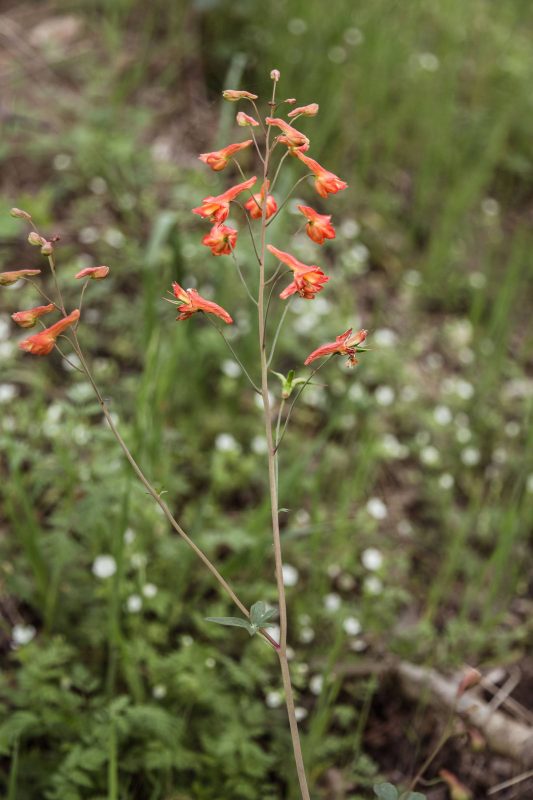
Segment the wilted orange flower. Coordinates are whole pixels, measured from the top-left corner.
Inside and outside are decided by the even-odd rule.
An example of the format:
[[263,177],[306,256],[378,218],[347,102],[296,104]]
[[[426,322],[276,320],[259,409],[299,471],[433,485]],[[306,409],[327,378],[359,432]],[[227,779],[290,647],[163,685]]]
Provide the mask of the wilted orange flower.
[[366,339],[367,335],[367,331],[363,329],[352,335],[352,329],[349,330],[337,337],[334,342],[324,344],[312,352],[306,359],[304,363],[308,365],[316,359],[336,353],[343,355],[348,355],[348,365],[355,366],[358,362],[356,357],[357,349]]
[[249,126],[254,127],[259,126],[259,122],[256,119],[242,111],[239,111],[236,116],[236,121],[238,125],[242,127]]
[[235,247],[238,234],[237,230],[221,224],[215,224],[209,233],[204,236],[201,243],[211,248],[212,255],[218,256],[230,254]]
[[246,148],[254,142],[251,139],[241,143],[233,143],[218,151],[214,151],[209,153],[200,154],[199,159],[209,166],[215,171],[222,171],[227,165],[233,154]]
[[284,135],[284,136],[278,138],[279,141],[292,147],[299,147],[303,145],[309,145],[309,138],[280,118],[275,118],[267,117],[265,121],[268,125],[275,126],[281,129]]
[[194,289],[190,289],[184,290],[177,282],[173,282],[172,286],[174,295],[180,304],[179,309],[178,321],[187,319],[195,313],[201,311],[212,314],[218,317],[228,324],[233,322],[231,316],[219,305],[204,298]]
[[335,229],[331,223],[331,215],[324,215],[320,214],[310,207],[299,205],[296,207],[308,220],[306,227],[307,235],[318,244],[322,245],[325,239],[333,239],[336,235]]
[[50,304],[36,307],[26,310],[13,313],[11,316],[15,323],[21,327],[26,328],[33,327],[36,323],[38,318],[57,309],[53,303]]
[[78,320],[80,316],[80,312],[77,308],[67,316],[60,320],[50,327],[24,340],[19,343],[19,348],[32,354],[42,356],[47,355],[52,351],[55,346],[57,337],[67,328]]
[[[257,219],[262,218],[262,209],[265,196],[265,187],[267,193],[270,183],[268,179],[263,183],[260,193],[256,193],[243,205],[253,219]],[[266,205],[266,220],[277,211],[277,204],[274,198],[271,194],[267,194]]]
[[35,276],[41,273],[41,270],[37,269],[23,269],[21,270],[9,271],[0,273],[0,286],[4,286],[11,285],[15,283],[19,280],[23,278]]
[[247,91],[239,90],[224,90],[222,94],[225,99],[231,102],[236,102],[241,99],[257,100],[258,96]]
[[322,167],[317,161],[305,155],[299,150],[295,150],[294,153],[310,170],[315,176],[315,188],[319,195],[326,198],[328,194],[333,194],[348,187],[347,183],[331,172]]
[[314,299],[314,296],[322,289],[324,284],[330,280],[317,265],[308,265],[304,264],[291,255],[271,245],[267,245],[267,249],[281,261],[290,267],[294,273],[294,279],[280,294],[280,299],[285,299],[296,293],[305,299]]
[[88,267],[83,269],[75,275],[75,279],[89,278],[93,280],[101,280],[105,279],[108,275],[110,270],[108,266],[100,266],[96,267]]
[[302,115],[311,117],[316,115],[319,110],[319,105],[316,103],[312,103],[305,106],[295,108],[292,111],[288,113],[288,117],[291,118]]
[[223,194],[216,196],[209,196],[203,199],[201,206],[193,209],[193,213],[218,223],[224,222],[227,218],[229,214],[229,203],[235,199],[239,194],[254,185],[257,179],[256,176],[229,189]]

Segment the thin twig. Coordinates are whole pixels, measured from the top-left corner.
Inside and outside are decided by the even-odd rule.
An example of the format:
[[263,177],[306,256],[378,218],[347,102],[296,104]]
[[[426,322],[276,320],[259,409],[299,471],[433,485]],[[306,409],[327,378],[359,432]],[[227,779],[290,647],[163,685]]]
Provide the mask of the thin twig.
[[274,215],[272,215],[267,224],[267,228],[275,220],[283,208],[286,204],[297,187],[301,183],[306,179],[312,175],[312,173],[307,173],[295,183],[283,201]]
[[275,351],[277,343],[284,321],[289,309],[292,300],[292,296],[286,304],[282,314],[276,330],[275,335],[272,342],[270,354],[267,361],[267,367],[270,367]]
[[237,270],[238,274],[245,289],[249,297],[253,303],[257,306],[257,301],[251,292],[243,275],[238,262],[237,258],[236,258],[234,249],[229,241],[228,243],[231,250],[231,254]]
[[251,377],[247,370],[229,341],[225,336],[223,332],[216,323],[209,315],[205,315],[208,320],[218,332],[223,339],[225,343],[228,347],[241,368],[248,379],[252,387],[256,393],[261,394],[261,390],[255,383]]

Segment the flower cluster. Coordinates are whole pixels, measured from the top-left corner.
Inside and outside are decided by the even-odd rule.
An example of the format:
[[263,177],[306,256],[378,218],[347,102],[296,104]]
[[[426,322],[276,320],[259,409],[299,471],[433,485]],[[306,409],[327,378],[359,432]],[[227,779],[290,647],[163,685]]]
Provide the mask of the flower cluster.
[[[222,93],[225,100],[235,103],[242,101],[251,104],[254,116],[240,109],[236,115],[237,126],[246,128],[252,137],[241,142],[233,142],[218,150],[200,154],[199,159],[214,171],[223,171],[233,162],[243,180],[219,195],[205,197],[200,206],[193,208],[193,213],[212,223],[211,229],[202,237],[202,244],[209,248],[214,256],[230,255],[235,259],[239,233],[236,228],[225,224],[229,216],[232,204],[248,217],[247,223],[260,265],[265,265],[266,250],[278,260],[278,268],[270,280],[274,281],[280,268],[286,265],[292,278],[278,296],[284,301],[296,294],[307,300],[313,300],[331,278],[316,264],[304,264],[291,254],[264,242],[267,225],[274,221],[285,202],[279,204],[273,193],[280,168],[286,155],[294,156],[307,170],[307,175],[314,178],[314,188],[321,199],[347,188],[347,183],[308,155],[310,138],[293,125],[298,119],[317,116],[319,109],[317,102],[292,108],[284,119],[280,113],[283,105],[293,106],[297,103],[295,97],[269,103],[269,114],[262,119],[256,104],[257,95],[244,90],[227,89]],[[179,308],[178,320],[185,320],[199,311],[216,316],[229,324],[233,320],[224,308],[202,297],[195,289],[184,290],[175,282],[173,288],[174,302]],[[350,366],[357,364],[356,352],[360,351],[366,337],[366,330],[353,335],[351,329],[336,338],[335,342],[325,344],[315,350],[305,361],[306,366],[319,357],[335,354],[347,355]],[[307,236],[319,246],[337,235],[330,216],[308,205],[297,205],[305,220],[304,225]],[[251,191],[257,182],[257,175],[247,179],[241,165],[234,158],[244,151],[248,160],[254,147],[263,165],[263,180],[259,191]],[[278,146],[285,149],[273,178],[267,176],[273,153]],[[253,222],[259,222],[262,230],[262,251],[259,255],[253,232]],[[270,76],[276,85],[280,79],[279,70],[273,70]],[[260,148],[256,133],[264,137],[264,149]],[[244,202],[239,197],[244,194],[248,195]]]
[[[46,305],[42,305],[14,312],[11,317],[18,326],[24,328],[34,328],[39,322],[44,329],[19,342],[20,349],[33,355],[42,356],[49,355],[57,345],[58,337],[73,326],[77,327],[80,317],[79,307],[67,314],[58,287],[54,258],[54,245],[60,237],[53,237],[49,240],[40,235],[33,223],[31,215],[23,210],[14,207],[11,211],[11,216],[22,219],[30,224],[32,229],[28,236],[29,244],[40,247],[41,254],[47,257],[58,296],[57,302],[52,301],[38,285],[34,284],[40,295],[48,301]],[[21,282],[33,282],[33,278],[41,275],[41,269],[20,269],[0,273],[0,286],[11,286]],[[86,268],[74,275],[75,279],[86,279],[80,300],[80,307],[86,285],[89,280],[103,280],[109,275],[109,267],[104,266]],[[60,319],[47,328],[41,321],[41,317],[55,312],[63,315]]]

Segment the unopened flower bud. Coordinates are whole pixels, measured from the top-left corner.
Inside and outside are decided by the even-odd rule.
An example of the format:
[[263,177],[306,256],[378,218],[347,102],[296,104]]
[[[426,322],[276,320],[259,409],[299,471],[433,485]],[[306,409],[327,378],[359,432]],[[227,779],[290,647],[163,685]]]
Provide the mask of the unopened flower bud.
[[283,102],[287,104],[292,105],[296,103],[298,99],[294,98],[288,98],[283,101]]
[[259,122],[249,115],[241,111],[236,114],[236,121],[239,126],[243,127],[248,126],[255,127],[259,125]]
[[472,800],[472,792],[463,784],[459,780],[453,773],[445,769],[441,769],[438,774],[447,785],[450,793],[451,800]]
[[31,221],[32,217],[29,213],[21,209],[15,207],[10,210],[10,214],[12,217],[19,218],[23,219],[27,221]]
[[480,672],[474,668],[469,668],[465,673],[460,682],[457,691],[457,698],[462,697],[465,692],[472,688],[480,683],[482,677]]
[[44,243],[41,248],[41,254],[47,256],[51,255],[53,252],[53,247],[52,243],[48,241],[44,241]]
[[270,74],[270,78],[276,82],[280,80],[280,71],[276,69],[273,69]]
[[46,242],[46,240],[33,230],[28,236],[28,241],[30,245],[37,246],[43,246]]
[[258,96],[254,94],[244,90],[224,90],[222,94],[223,98],[231,102],[236,102],[242,99],[257,100]]

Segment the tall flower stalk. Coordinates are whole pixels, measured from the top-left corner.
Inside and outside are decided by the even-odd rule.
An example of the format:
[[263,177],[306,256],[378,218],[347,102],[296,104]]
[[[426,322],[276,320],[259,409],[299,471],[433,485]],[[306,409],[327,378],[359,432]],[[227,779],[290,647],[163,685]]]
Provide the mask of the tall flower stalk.
[[[242,615],[238,617],[207,618],[220,624],[245,628],[251,635],[258,634],[276,652],[279,662],[301,799],[311,800],[298,729],[288,656],[288,619],[283,572],[282,541],[279,520],[278,482],[278,455],[295,403],[318,370],[335,355],[347,355],[350,367],[357,363],[356,353],[364,351],[365,330],[353,334],[351,329],[315,349],[306,359],[305,366],[317,359],[323,359],[307,377],[295,377],[293,369],[286,376],[278,372],[273,373],[281,382],[281,395],[277,409],[273,405],[269,388],[269,374],[277,343],[293,294],[311,302],[329,280],[319,266],[306,264],[267,241],[269,227],[283,209],[295,188],[309,177],[314,177],[314,189],[323,199],[347,187],[346,183],[305,154],[309,147],[309,138],[292,126],[298,118],[315,116],[319,109],[315,103],[296,108],[288,114],[290,123],[280,117],[284,105],[292,106],[296,101],[292,98],[277,102],[276,94],[280,73],[272,70],[273,87],[267,114],[262,118],[256,104],[257,96],[244,90],[224,90],[223,97],[230,102],[250,101],[255,118],[239,110],[236,119],[238,126],[249,128],[253,138],[198,157],[215,172],[221,172],[234,163],[242,181],[218,195],[206,197],[192,212],[211,222],[212,228],[201,240],[214,256],[230,255],[256,312],[260,378],[256,381],[243,365],[234,347],[228,342],[217,320],[231,326],[233,319],[226,309],[201,295],[196,289],[185,289],[174,282],[168,301],[177,307],[179,321],[185,321],[198,314],[213,323],[240,364],[252,388],[262,399],[263,421],[267,445],[268,479],[279,620],[279,640],[269,633],[276,611],[260,600],[248,609],[215,565],[183,528],[135,459],[123,438],[96,382],[81,344],[78,330],[82,314],[83,299],[90,282],[105,280],[110,272],[107,266],[90,267],[72,276],[74,280],[84,280],[76,308],[68,314],[54,261],[56,237],[48,240],[41,235],[28,212],[14,208],[11,215],[27,221],[32,229],[27,240],[47,257],[54,288],[54,300],[33,280],[41,270],[24,269],[0,274],[0,287],[23,279],[35,287],[47,304],[12,314],[14,322],[25,328],[40,324],[44,329],[18,343],[21,349],[33,355],[47,355],[56,349],[68,360],[62,349],[63,342],[68,343],[78,360],[69,362],[73,368],[84,374],[92,387],[110,430],[131,467],[149,495],[160,508],[171,526],[194,552]],[[236,256],[239,231],[224,224],[233,205],[244,215],[259,273],[256,296],[251,289]],[[308,238],[319,246],[336,235],[330,216],[307,206],[297,206],[305,219],[297,232],[305,228]],[[272,193],[287,156],[294,156],[310,170],[298,179],[286,197],[278,204]],[[261,164],[262,180],[260,191],[252,192],[258,176],[247,178],[235,155],[244,150],[255,152]],[[274,333],[269,332],[269,314],[279,281],[288,277],[293,278],[278,296],[286,304]],[[40,318],[51,313],[59,313],[61,318],[46,329]],[[284,147],[285,151],[274,166],[274,153]],[[262,131],[263,144],[255,133],[254,128]],[[250,196],[244,203],[239,199],[245,192]],[[273,265],[266,262],[274,256]]]

